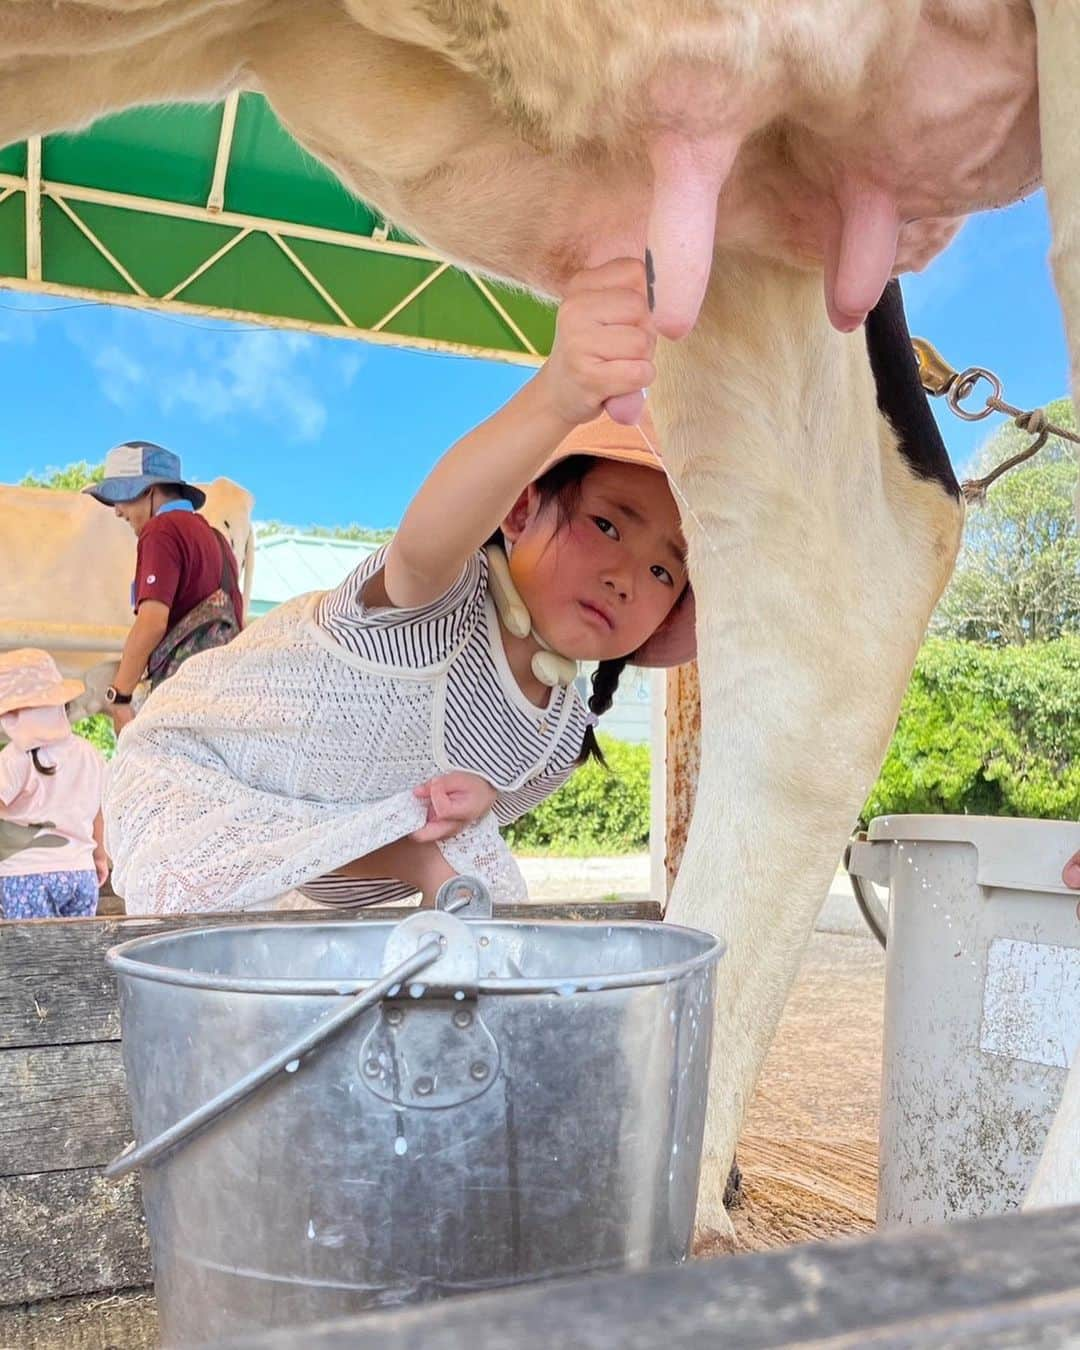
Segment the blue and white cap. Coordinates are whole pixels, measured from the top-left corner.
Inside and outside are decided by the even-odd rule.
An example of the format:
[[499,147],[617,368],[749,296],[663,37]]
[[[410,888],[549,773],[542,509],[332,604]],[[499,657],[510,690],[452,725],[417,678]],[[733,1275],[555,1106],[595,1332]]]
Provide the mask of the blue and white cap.
[[132,501],[157,484],[173,486],[198,510],[206,500],[203,490],[184,482],[180,458],[169,450],[151,442],[131,441],[114,447],[106,455],[104,481],[86,486],[82,491],[103,504],[111,506]]

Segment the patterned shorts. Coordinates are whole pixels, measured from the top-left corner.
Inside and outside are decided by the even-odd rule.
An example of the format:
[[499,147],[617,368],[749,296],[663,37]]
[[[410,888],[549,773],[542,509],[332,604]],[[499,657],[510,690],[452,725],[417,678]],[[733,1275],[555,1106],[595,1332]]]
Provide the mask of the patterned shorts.
[[0,876],[0,917],[10,920],[64,917],[86,917],[96,914],[99,890],[96,873],[92,870]]

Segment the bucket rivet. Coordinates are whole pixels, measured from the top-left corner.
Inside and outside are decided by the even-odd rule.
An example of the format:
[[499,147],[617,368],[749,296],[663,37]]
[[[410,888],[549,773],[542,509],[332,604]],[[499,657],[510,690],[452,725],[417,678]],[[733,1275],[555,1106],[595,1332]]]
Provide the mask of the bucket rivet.
[[488,1076],[490,1071],[488,1065],[481,1061],[475,1061],[470,1068],[470,1074],[473,1079],[477,1081],[482,1081]]
[[453,1022],[456,1027],[464,1029],[470,1026],[473,1020],[471,1012],[464,1009],[462,1009],[455,1012],[453,1016]]
[[400,1024],[403,1019],[403,1013],[401,1009],[395,1008],[386,1009],[385,1017],[388,1024],[396,1026]]
[[487,947],[490,943],[490,938],[486,936],[481,936],[479,939],[479,945],[482,947]]
[[379,1076],[380,1072],[380,1067],[379,1062],[375,1059],[368,1059],[364,1066],[364,1072],[366,1076],[374,1078]]
[[414,1089],[417,1095],[422,1096],[430,1095],[432,1093],[434,1086],[433,1080],[429,1076],[424,1076],[417,1079],[414,1085]]

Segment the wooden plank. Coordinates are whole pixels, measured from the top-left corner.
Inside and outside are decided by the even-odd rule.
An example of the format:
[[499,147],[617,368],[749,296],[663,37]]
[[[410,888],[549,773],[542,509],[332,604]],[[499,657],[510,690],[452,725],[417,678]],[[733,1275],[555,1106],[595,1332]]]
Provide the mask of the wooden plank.
[[92,1044],[18,1049],[0,1052],[0,1177],[100,1166],[109,1161],[131,1139],[131,1127],[119,1041]]
[[[133,938],[177,929],[249,922],[297,922],[397,920],[415,911],[407,906],[364,909],[349,917],[335,910],[181,916],[157,919],[137,917],[0,922],[0,1048],[77,1043],[119,1039],[120,1032],[115,983],[103,959],[109,947]],[[499,918],[602,922],[660,920],[660,906],[653,902],[613,902],[609,903],[531,904],[497,906],[496,913]]]
[[93,1294],[0,1309],[0,1348],[17,1347],[21,1350],[156,1350],[159,1345],[156,1305],[152,1290],[126,1290],[105,1295]]
[[1080,1340],[1080,1206],[933,1228],[909,1229],[868,1240],[804,1245],[763,1254],[688,1263],[684,1266],[548,1283],[386,1312],[372,1312],[315,1327],[218,1341],[238,1350],[432,1350],[550,1350],[551,1346],[573,1346],[575,1350],[698,1350],[704,1346],[737,1346],[742,1350],[827,1344],[834,1350],[867,1346],[1075,1346]]
[[148,1241],[137,1179],[133,1177],[108,1182],[94,1169],[0,1178],[0,1306],[107,1290],[147,1286],[152,1280]]

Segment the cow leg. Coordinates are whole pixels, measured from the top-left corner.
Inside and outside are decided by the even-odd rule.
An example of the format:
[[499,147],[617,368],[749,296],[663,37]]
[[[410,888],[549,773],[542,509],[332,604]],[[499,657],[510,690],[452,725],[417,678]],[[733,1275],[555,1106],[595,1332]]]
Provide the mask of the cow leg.
[[[842,848],[881,763],[925,625],[953,566],[963,517],[956,486],[917,380],[905,329],[878,344],[875,384],[863,331],[845,337],[828,326],[818,277],[762,260],[718,257],[698,327],[681,345],[663,345],[654,400],[668,463],[682,495],[697,609],[702,705],[701,763],[693,822],[668,910],[669,919],[716,932],[728,944],[720,969],[699,1226],[728,1231],[722,1195],[746,1105]],[[902,320],[897,291],[887,292]],[[879,399],[898,429],[879,412]]]
[[1080,7],[1071,0],[1034,0],[1038,41],[1038,67],[1043,174],[1053,231],[1051,259],[1071,354],[1072,389],[1074,400],[1080,395],[1080,138],[1076,133],[1076,102],[1080,79]]
[[1067,1078],[1063,1096],[1046,1142],[1042,1156],[1024,1202],[1024,1209],[1036,1209],[1080,1202],[1080,1046],[1078,1046]]
[[[1080,82],[1080,6],[1067,0],[1034,0],[1037,29],[1040,112],[1043,172],[1053,231],[1051,259],[1071,354],[1071,382],[1074,401],[1080,400],[1080,140],[1076,132],[1076,97]],[[1063,1098],[1024,1206],[1030,1208],[1080,1202],[1080,1049],[1067,1079]]]

